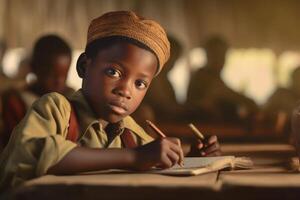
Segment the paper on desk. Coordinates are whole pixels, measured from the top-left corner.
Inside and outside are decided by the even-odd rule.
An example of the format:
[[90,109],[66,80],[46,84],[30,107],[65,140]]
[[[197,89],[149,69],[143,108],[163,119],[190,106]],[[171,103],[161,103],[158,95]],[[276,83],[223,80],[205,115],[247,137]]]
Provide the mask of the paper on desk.
[[161,170],[153,170],[149,172],[154,173],[172,175],[197,175],[220,170],[227,168],[233,169],[238,168],[251,168],[253,167],[253,163],[250,158],[241,157],[229,156],[220,156],[218,157],[186,157],[184,160],[184,167],[177,165],[169,169]]

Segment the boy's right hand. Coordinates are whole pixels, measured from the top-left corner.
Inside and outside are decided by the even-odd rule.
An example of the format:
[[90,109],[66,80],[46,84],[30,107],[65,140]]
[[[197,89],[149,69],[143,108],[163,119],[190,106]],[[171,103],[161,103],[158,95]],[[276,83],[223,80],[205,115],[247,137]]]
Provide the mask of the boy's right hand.
[[168,137],[164,138],[158,139],[152,142],[142,146],[135,148],[136,154],[135,164],[134,168],[138,170],[148,170],[152,168],[152,167],[167,168],[171,167],[177,163],[180,164],[183,162],[184,155],[181,147],[181,143],[179,139],[177,138],[173,138]]

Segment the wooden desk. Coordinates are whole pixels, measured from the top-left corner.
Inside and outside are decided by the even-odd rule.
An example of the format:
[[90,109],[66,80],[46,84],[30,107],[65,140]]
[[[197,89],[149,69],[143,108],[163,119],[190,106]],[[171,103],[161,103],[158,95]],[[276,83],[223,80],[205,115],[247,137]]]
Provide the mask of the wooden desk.
[[45,200],[70,199],[74,200],[81,199],[126,199],[130,200],[139,199],[180,199],[191,195],[196,196],[200,195],[200,196],[212,194],[217,189],[217,172],[200,176],[184,177],[178,177],[141,173],[137,174],[119,173],[97,174],[70,176],[45,176],[28,182],[12,194],[12,199],[41,199]]
[[[117,172],[90,174],[71,176],[45,176],[29,181],[24,185],[6,197],[13,199],[41,199],[45,200],[50,199],[110,199],[158,199],[207,199],[240,199],[244,200],[251,199],[298,199],[300,196],[300,174],[289,171],[282,164],[294,155],[293,148],[288,145],[265,145],[265,146],[253,144],[246,146],[242,146],[231,144],[222,146],[223,150],[226,154],[232,154],[235,148],[244,155],[252,157],[255,165],[254,169],[246,170],[224,171],[189,177],[179,177],[142,173],[127,173]],[[283,154],[277,154],[273,152],[278,152]]]

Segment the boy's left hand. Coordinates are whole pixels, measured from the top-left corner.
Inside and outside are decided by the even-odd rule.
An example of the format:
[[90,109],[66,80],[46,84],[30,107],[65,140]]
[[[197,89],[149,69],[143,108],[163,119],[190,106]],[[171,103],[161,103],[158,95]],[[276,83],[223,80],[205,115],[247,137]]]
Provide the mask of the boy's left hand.
[[196,140],[196,143],[192,144],[191,147],[190,151],[187,156],[220,156],[221,154],[220,146],[218,141],[217,136],[213,135],[204,139],[204,141],[198,140]]

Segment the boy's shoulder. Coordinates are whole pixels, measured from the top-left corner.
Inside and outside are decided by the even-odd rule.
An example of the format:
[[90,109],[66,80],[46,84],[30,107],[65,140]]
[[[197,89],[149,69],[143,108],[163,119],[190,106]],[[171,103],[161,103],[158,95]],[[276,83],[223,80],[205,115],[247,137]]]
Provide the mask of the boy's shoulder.
[[71,108],[69,100],[63,95],[59,93],[56,92],[53,92],[45,94],[38,99],[33,105],[34,106],[40,106],[40,105],[45,107],[50,106],[54,106],[59,108],[60,109],[65,109],[70,110]]
[[52,100],[56,102],[57,100],[57,102],[62,101],[68,101],[66,97],[63,95],[57,92],[53,92],[49,93],[42,95],[40,99],[45,100]]

